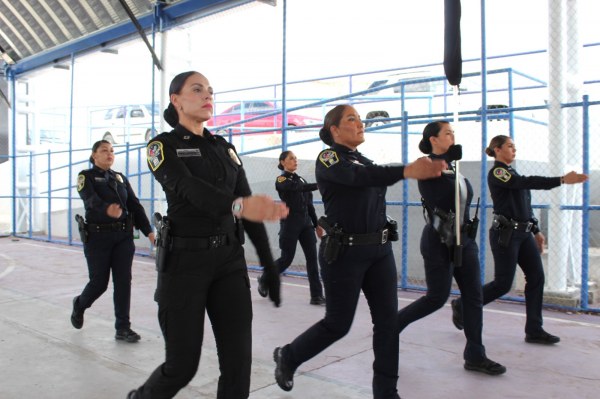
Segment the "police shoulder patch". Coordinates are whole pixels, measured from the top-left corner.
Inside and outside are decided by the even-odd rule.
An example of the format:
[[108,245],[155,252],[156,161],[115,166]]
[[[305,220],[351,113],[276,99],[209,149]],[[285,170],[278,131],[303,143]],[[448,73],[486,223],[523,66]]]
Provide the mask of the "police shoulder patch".
[[147,160],[148,164],[152,171],[156,171],[164,161],[164,156],[163,143],[159,141],[153,141],[148,144],[147,149]]
[[85,184],[85,175],[83,174],[79,174],[77,180],[77,190],[78,192],[82,190],[84,188]]
[[332,150],[328,149],[321,152],[318,159],[324,166],[328,168],[338,163],[339,162],[339,158],[336,152]]
[[508,170],[502,167],[498,167],[493,170],[493,175],[498,179],[505,183],[509,181],[510,180],[512,176]]
[[285,181],[286,179],[286,177],[282,175],[277,178],[277,183],[281,183]]

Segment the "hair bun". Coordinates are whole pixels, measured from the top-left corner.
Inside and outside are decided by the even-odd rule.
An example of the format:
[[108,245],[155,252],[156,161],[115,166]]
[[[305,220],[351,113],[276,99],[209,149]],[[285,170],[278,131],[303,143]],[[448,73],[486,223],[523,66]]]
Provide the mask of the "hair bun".
[[172,103],[169,103],[168,107],[164,110],[163,115],[163,116],[165,120],[171,127],[176,127],[179,122],[179,118],[177,112],[174,107]]
[[432,147],[431,143],[428,138],[423,137],[419,143],[419,147],[418,145],[420,151],[425,154],[430,154],[432,151]]
[[326,144],[330,146],[333,145],[333,139],[330,130],[324,127],[322,127],[319,132],[319,136],[322,141]]

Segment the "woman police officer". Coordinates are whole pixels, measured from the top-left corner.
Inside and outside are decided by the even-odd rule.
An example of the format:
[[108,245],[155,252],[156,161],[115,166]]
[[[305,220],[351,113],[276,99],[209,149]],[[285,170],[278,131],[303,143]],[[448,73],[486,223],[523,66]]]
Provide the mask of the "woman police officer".
[[316,162],[316,180],[324,202],[326,218],[319,219],[326,232],[319,249],[319,258],[325,290],[326,304],[325,317],[285,346],[276,348],[274,352],[276,382],[286,392],[293,388],[293,375],[296,368],[322,351],[345,335],[350,330],[361,289],[369,303],[373,324],[373,341],[374,361],[373,394],[376,399],[397,398],[398,360],[398,337],[396,324],[397,310],[397,273],[391,244],[388,240],[390,230],[386,216],[386,202],[385,195],[387,187],[404,178],[422,179],[438,176],[445,167],[445,162],[422,158],[409,165],[378,166],[357,151],[357,147],[364,142],[364,126],[355,109],[348,105],[338,105],[326,114],[320,137],[330,148],[321,152]]
[[159,269],[156,296],[159,308],[158,316],[166,347],[166,358],[141,387],[129,393],[128,398],[171,398],[194,377],[199,364],[204,328],[204,315],[208,313],[216,341],[220,373],[216,398],[221,399],[241,399],[249,397],[251,358],[251,331],[252,311],[249,279],[242,245],[243,231],[237,220],[242,219],[244,228],[256,248],[261,263],[267,271],[266,275],[270,298],[279,306],[279,275],[274,265],[263,220],[278,220],[287,215],[287,208],[266,196],[253,196],[235,148],[219,136],[214,136],[204,127],[204,123],[211,118],[213,109],[213,92],[206,77],[195,71],[180,73],[173,78],[169,89],[170,103],[164,114],[165,119],[174,129],[169,133],[162,133],[147,144],[148,165],[165,192],[168,205],[167,221],[170,235],[168,242],[159,242],[160,250],[168,250],[165,264],[156,264]]
[[128,342],[137,342],[141,337],[130,328],[131,270],[135,250],[133,228],[137,227],[154,245],[154,234],[143,207],[134,193],[126,177],[120,173],[111,169],[114,162],[114,151],[111,143],[105,140],[100,140],[93,144],[90,161],[94,166],[90,169],[79,172],[77,184],[77,190],[84,203],[86,224],[78,214],[77,219],[84,247],[84,252],[87,262],[90,280],[80,295],[73,299],[73,310],[71,316],[71,324],[78,329],[82,328],[84,321],[84,311],[91,306],[107,289],[111,272],[114,286],[113,303],[114,301],[116,339]]
[[[294,153],[288,150],[281,153],[279,157],[278,168],[284,172],[277,177],[275,185],[280,198],[289,208],[289,217],[280,221],[279,242],[282,256],[274,262],[282,274],[291,264],[295,255],[297,243],[299,241],[305,255],[307,272],[311,297],[310,304],[315,305],[324,305],[323,289],[319,276],[317,257],[315,229],[320,229],[317,223],[317,218],[313,202],[312,191],[317,190],[317,183],[309,184],[300,176],[295,173],[298,167],[298,160]],[[258,291],[261,296],[266,297],[268,293],[268,289],[260,276],[258,280]]]
[[[457,176],[451,162],[460,159],[462,154],[461,147],[456,145],[452,126],[446,121],[434,121],[425,126],[419,149],[431,158],[445,160],[450,166],[439,178],[419,181],[418,185],[427,222],[422,231],[420,248],[424,261],[427,289],[427,294],[408,305],[398,312],[399,333],[411,323],[432,313],[442,307],[449,297],[453,275],[464,299],[466,345],[463,353],[465,369],[498,376],[506,371],[505,367],[487,358],[482,341],[482,296],[480,274],[479,253],[475,238],[478,224],[470,220],[469,209],[474,192],[469,181],[460,175]],[[460,246],[457,247],[454,227],[455,219],[455,184],[458,177],[460,186],[460,202],[462,259],[461,264],[455,264],[454,251],[461,250]]]
[[[485,151],[488,156],[496,159],[488,174],[488,183],[493,203],[494,221],[489,231],[489,239],[495,265],[495,279],[483,286],[483,301],[484,305],[506,294],[511,288],[517,264],[522,268],[526,279],[525,292],[526,312],[525,341],[529,343],[552,344],[559,342],[560,338],[546,332],[542,327],[542,311],[544,280],[544,272],[541,257],[545,239],[539,228],[537,219],[533,215],[530,190],[549,189],[565,184],[581,183],[587,180],[587,176],[572,171],[561,177],[524,176],[519,174],[511,165],[516,155],[516,148],[512,139],[508,136],[498,135],[492,139]],[[462,313],[463,299],[452,300],[453,322],[458,329],[463,328]]]

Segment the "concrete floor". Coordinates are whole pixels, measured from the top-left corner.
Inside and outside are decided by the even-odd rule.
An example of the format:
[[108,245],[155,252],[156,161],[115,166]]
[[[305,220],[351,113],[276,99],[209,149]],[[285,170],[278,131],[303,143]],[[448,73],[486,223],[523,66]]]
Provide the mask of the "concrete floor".
[[[156,277],[152,258],[138,257],[134,261],[132,292],[132,328],[142,335],[142,340],[135,344],[114,341],[112,287],[87,311],[83,330],[74,330],[69,321],[72,297],[79,293],[87,281],[87,270],[81,248],[6,237],[0,239],[0,399],[27,398],[76,398],[95,399],[124,398],[129,390],[141,384],[164,358],[163,341],[156,318],[156,305],[152,300]],[[449,306],[409,326],[401,336],[399,392],[404,399],[441,398],[600,398],[600,316],[545,311],[545,329],[563,338],[560,344],[551,347],[527,344],[523,341],[524,305],[509,303],[492,303],[484,308],[484,341],[489,357],[505,365],[509,369],[505,375],[494,377],[466,371],[462,368],[463,335],[451,325]],[[282,291],[284,305],[277,309],[255,292],[257,273],[250,272],[254,310],[253,369],[250,398],[301,399],[309,398],[350,399],[370,398],[372,373],[371,326],[366,300],[361,299],[353,327],[347,336],[301,367],[296,375],[294,389],[287,394],[274,383],[272,354],[273,348],[288,342],[323,316],[324,307],[309,306],[307,280],[285,276]],[[178,399],[215,397],[218,372],[214,340],[207,320],[205,343],[199,371],[191,384],[177,395]],[[400,306],[404,306],[422,294],[399,291]]]

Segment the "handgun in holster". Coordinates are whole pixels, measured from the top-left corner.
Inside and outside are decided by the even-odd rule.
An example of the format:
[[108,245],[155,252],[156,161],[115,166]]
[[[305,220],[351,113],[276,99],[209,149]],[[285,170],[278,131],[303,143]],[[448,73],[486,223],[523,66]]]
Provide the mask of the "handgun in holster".
[[80,235],[80,239],[82,243],[87,243],[89,238],[89,233],[88,233],[84,219],[81,215],[77,214],[76,216],[75,214],[75,219],[78,225],[78,230]]
[[493,228],[499,231],[498,245],[503,248],[508,248],[512,237],[513,231],[513,227],[512,223],[509,219],[502,215],[494,215],[494,219],[492,225]]
[[236,218],[236,222],[235,220],[236,225],[235,232],[236,230],[236,235],[241,246],[245,243],[245,232],[242,220],[240,218]]
[[154,214],[154,224],[156,228],[157,232],[156,239],[156,270],[163,273],[166,269],[170,243],[170,222],[168,218],[163,216],[160,213],[156,212]]
[[449,248],[455,246],[455,232],[454,230],[455,216],[454,212],[450,211],[446,212],[436,207],[433,211],[431,217],[432,225],[439,235],[442,243],[446,244]]
[[399,241],[398,225],[396,221],[389,216],[385,216],[387,217],[387,221],[385,226],[388,230],[388,241]]
[[326,231],[326,236],[323,238],[324,242],[324,258],[328,265],[334,262],[338,258],[342,245],[341,237],[343,233],[341,228],[339,228],[335,223],[332,227],[326,217],[322,216],[318,221],[318,225],[322,227]]

